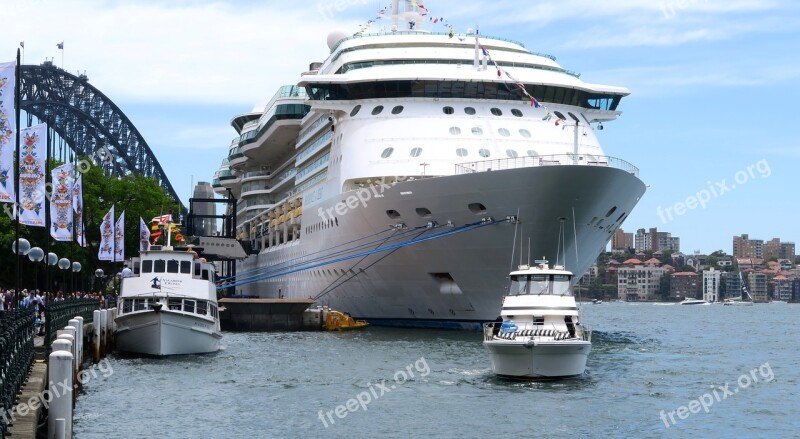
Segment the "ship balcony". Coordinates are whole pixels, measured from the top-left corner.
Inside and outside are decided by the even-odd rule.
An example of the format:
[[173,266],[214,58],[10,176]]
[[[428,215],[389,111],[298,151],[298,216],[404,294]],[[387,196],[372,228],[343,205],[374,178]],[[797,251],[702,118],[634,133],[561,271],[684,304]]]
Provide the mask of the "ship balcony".
[[234,167],[242,165],[247,162],[248,158],[245,155],[241,150],[241,147],[236,147],[231,149],[228,156],[229,166]]
[[268,194],[274,193],[292,182],[297,173],[296,168],[292,168],[278,176],[274,184],[271,184],[262,180],[258,180],[243,182],[242,187],[242,198],[253,195]]
[[281,104],[276,106],[275,112],[259,129],[251,131],[241,136],[239,143],[242,152],[248,157],[259,162],[268,162],[285,155],[287,149],[293,149],[300,130],[301,120],[310,112],[310,106],[302,104]]
[[481,172],[547,166],[586,166],[605,167],[619,169],[632,174],[638,178],[639,174],[639,169],[630,163],[621,159],[607,156],[584,154],[576,156],[571,154],[531,156],[462,163],[455,165],[455,174],[457,175]]

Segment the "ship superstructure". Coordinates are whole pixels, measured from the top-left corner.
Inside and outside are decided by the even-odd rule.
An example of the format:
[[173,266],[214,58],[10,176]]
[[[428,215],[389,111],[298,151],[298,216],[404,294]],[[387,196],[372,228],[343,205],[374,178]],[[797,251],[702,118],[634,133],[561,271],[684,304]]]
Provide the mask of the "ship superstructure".
[[463,327],[494,319],[501,301],[516,227],[506,223],[353,259],[315,264],[325,252],[347,250],[369,235],[395,242],[489,219],[513,218],[536,254],[556,254],[561,221],[574,225],[565,247],[581,249],[566,256],[566,269],[583,274],[646,190],[634,165],[605,155],[596,135],[602,124],[617,119],[620,100],[630,93],[624,88],[589,84],[559,65],[553,56],[528,51],[521,43],[485,36],[472,29],[464,34],[426,30],[424,11],[411,2],[394,2],[389,18],[392,24],[386,29],[352,35],[336,30],[327,37],[331,54],[323,63],[312,63],[296,84],[282,87],[265,107],[232,119],[238,135],[214,180],[215,191],[241,199],[236,214],[238,238],[249,243],[251,255],[237,267],[236,292],[267,297],[311,297],[377,323],[397,325]]

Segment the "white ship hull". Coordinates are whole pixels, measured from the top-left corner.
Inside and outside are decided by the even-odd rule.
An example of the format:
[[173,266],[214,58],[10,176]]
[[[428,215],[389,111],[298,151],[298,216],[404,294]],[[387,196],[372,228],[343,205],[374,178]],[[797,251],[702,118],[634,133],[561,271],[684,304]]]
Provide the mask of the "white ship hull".
[[123,316],[116,319],[117,328],[115,344],[118,351],[127,353],[158,356],[206,353],[218,351],[222,335],[216,328],[216,323],[209,319],[187,315],[183,313],[163,310],[157,312],[153,311],[139,312]]
[[502,340],[493,340],[484,342],[484,346],[489,353],[492,368],[495,374],[507,377],[520,378],[564,378],[578,376],[584,373],[589,353],[591,352],[591,342],[579,340],[541,342],[531,343]]
[[[402,223],[410,229],[433,221],[441,225],[450,221],[456,227],[491,217],[498,220],[517,215],[522,223],[517,226],[516,259],[522,242],[527,259],[529,241],[531,258],[554,254],[565,259],[566,269],[584,274],[645,191],[644,183],[632,173],[606,166],[561,166],[533,167],[466,174],[402,182],[341,215],[336,215],[335,225],[316,229],[287,244],[270,247],[238,264],[239,275],[272,273],[269,278],[236,288],[236,293],[266,297],[315,298],[328,288],[357,273],[353,278],[318,298],[319,302],[379,325],[479,329],[482,322],[495,320],[503,300],[514,242],[515,225],[506,222],[369,256],[334,263],[278,276],[284,263],[295,265],[330,253],[325,249],[355,247],[352,241],[385,231],[391,225]],[[324,213],[353,193],[342,193],[304,207],[302,231],[323,221]],[[560,218],[567,218],[566,247],[558,248]],[[475,202],[485,206],[485,211],[476,212],[467,207]],[[421,231],[406,235],[407,239],[432,233]],[[401,217],[390,220],[387,210],[397,211]],[[432,214],[421,217],[418,208],[428,209]],[[387,232],[376,239],[389,237],[393,232]],[[573,232],[573,216],[578,219]]]

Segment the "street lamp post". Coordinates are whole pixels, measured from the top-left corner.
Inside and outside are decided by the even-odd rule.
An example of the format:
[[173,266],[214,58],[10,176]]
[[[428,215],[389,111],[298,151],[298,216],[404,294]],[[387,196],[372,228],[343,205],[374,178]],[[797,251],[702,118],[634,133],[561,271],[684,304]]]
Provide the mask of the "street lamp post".
[[95,276],[97,281],[96,284],[97,285],[96,290],[100,293],[101,297],[103,295],[101,289],[101,280],[104,275],[104,271],[102,269],[98,268],[94,273]]
[[45,290],[46,299],[49,295],[51,297],[52,290],[51,273],[51,266],[56,265],[58,261],[58,257],[55,253],[49,252],[46,259],[46,283]]
[[[82,267],[80,263],[76,261],[72,263],[72,282],[71,280],[72,285],[71,287],[73,291],[77,290],[74,279],[75,277],[75,273],[79,273],[80,272]],[[80,280],[80,274],[79,276],[79,282]]]
[[[19,273],[21,273],[21,258],[26,255],[30,251],[31,247],[30,243],[27,239],[23,238],[19,238],[12,243],[12,250],[17,256],[17,262],[20,266]],[[19,303],[19,296],[21,289],[21,279],[22,275],[20,274],[17,280],[15,288],[15,300],[14,307],[16,308]]]
[[44,259],[44,251],[39,247],[32,247],[28,253],[28,257],[34,264],[34,289],[38,290],[38,263]]
[[58,262],[58,266],[62,271],[62,284],[66,284],[66,270],[70,268],[70,263],[69,259],[65,258],[61,258]]

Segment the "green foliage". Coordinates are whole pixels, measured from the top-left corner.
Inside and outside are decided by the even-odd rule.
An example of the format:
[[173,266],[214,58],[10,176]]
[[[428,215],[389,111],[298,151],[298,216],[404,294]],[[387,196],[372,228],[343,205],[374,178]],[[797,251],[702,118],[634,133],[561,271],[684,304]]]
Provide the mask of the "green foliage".
[[[92,166],[83,176],[84,226],[88,247],[82,248],[75,243],[56,242],[49,238],[48,228],[20,226],[20,236],[29,240],[32,245],[57,254],[59,258],[64,257],[82,264],[83,285],[92,286],[94,270],[101,267],[107,275],[120,271],[120,264],[113,264],[96,260],[100,238],[99,228],[103,217],[114,204],[116,219],[125,210],[125,257],[129,258],[138,255],[139,243],[139,219],[140,215],[147,223],[154,217],[171,211],[176,214],[180,212],[178,204],[163,190],[155,179],[137,175],[130,175],[120,178],[105,177],[100,167]],[[0,215],[0,285],[6,288],[13,288],[16,273],[15,256],[11,250],[15,234],[15,224],[6,213]],[[44,271],[45,267],[43,261],[34,269],[34,264],[26,258],[23,261],[23,288],[30,288],[34,286],[33,273],[36,269],[40,278],[37,285],[43,287]],[[55,281],[61,282],[64,274],[54,267],[51,271]],[[60,163],[51,163],[51,169]]]

